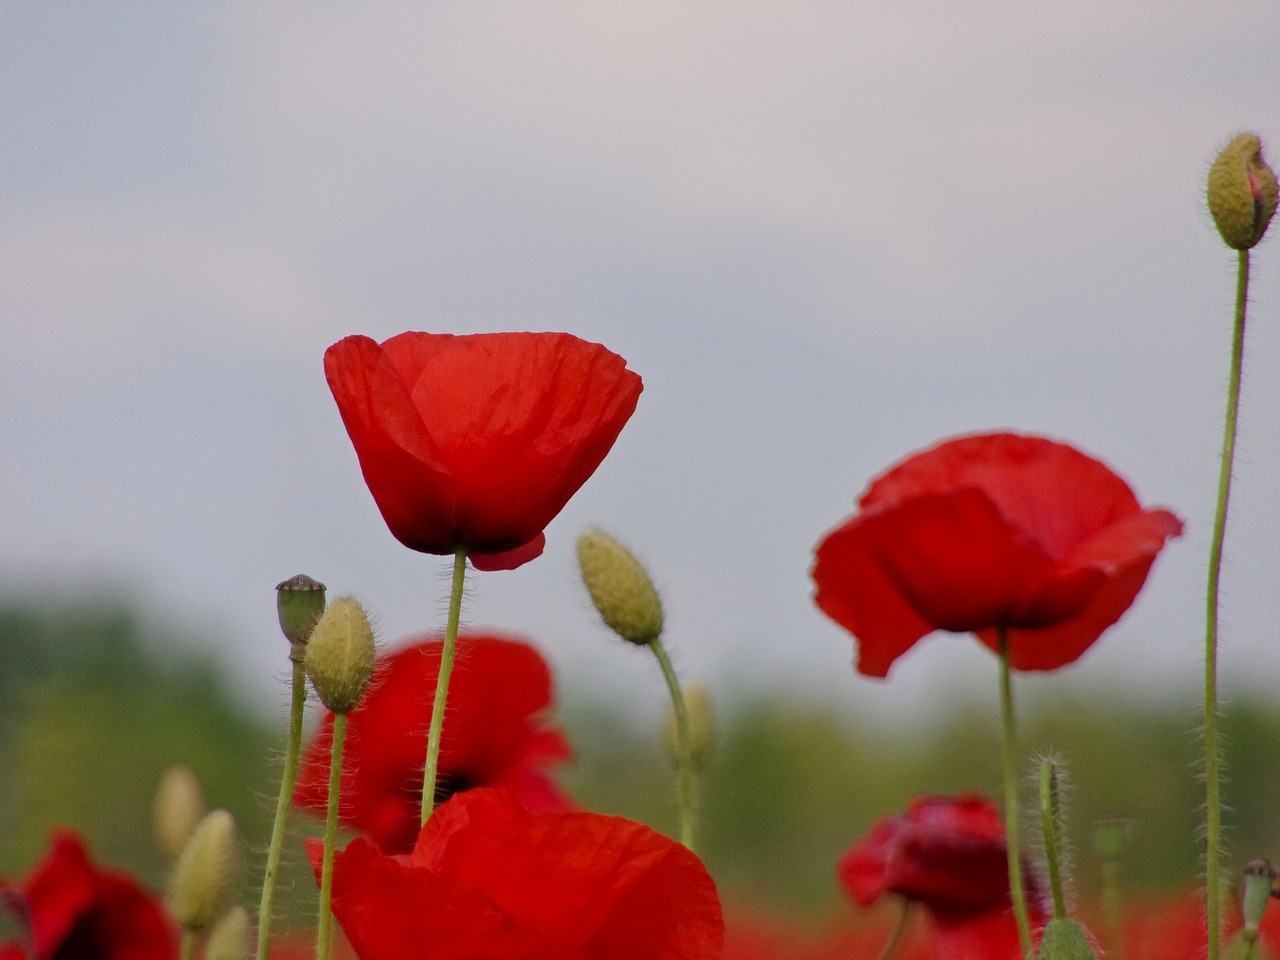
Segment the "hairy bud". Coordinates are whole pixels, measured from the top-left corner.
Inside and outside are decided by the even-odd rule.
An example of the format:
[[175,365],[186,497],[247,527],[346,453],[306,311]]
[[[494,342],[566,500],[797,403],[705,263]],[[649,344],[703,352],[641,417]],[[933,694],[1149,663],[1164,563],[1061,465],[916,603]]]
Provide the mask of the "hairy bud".
[[1277,207],[1278,189],[1276,176],[1263,159],[1260,139],[1252,134],[1239,134],[1218,155],[1211,166],[1208,177],[1207,194],[1208,205],[1216,226],[1225,243],[1234,249],[1241,250],[1252,248],[1261,240]]
[[157,787],[153,804],[153,831],[160,849],[171,859],[178,858],[195,829],[207,812],[202,789],[193,771],[184,766],[172,766],[165,770]]
[[638,645],[647,645],[659,638],[663,627],[663,614],[660,598],[647,572],[631,553],[611,536],[596,528],[582,534],[577,541],[577,552],[582,577],[593,602],[606,625],[625,640]]
[[359,703],[372,677],[376,654],[375,642],[369,619],[362,605],[352,597],[343,597],[335,600],[316,624],[307,645],[305,660],[306,672],[318,696],[328,709],[339,714],[346,714]]
[[220,916],[228,906],[237,881],[240,864],[234,819],[227,810],[213,810],[198,824],[179,857],[171,878],[170,901],[174,917],[183,928],[195,931],[202,930]]

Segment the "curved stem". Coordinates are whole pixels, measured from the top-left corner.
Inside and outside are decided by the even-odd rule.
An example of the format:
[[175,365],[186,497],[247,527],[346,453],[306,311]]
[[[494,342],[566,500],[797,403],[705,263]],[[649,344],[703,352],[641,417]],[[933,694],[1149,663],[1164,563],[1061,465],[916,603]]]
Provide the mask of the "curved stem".
[[889,938],[886,942],[879,955],[878,960],[889,960],[897,950],[901,943],[907,926],[912,901],[903,897],[901,909]]
[[258,921],[257,960],[266,960],[269,949],[274,894],[279,868],[289,805],[295,784],[300,751],[306,695],[305,681],[304,646],[297,646],[291,651],[290,658],[292,662],[290,722],[284,767],[273,825],[263,883]]
[[316,960],[329,960],[332,924],[332,914],[330,909],[332,892],[332,870],[336,843],[341,774],[346,722],[346,714],[335,714],[327,813],[324,840],[316,948]]
[[455,553],[449,610],[430,724],[421,802],[421,823],[425,824],[433,809],[437,779],[437,773],[447,695],[454,659],[466,570],[466,547],[458,547]]
[[1209,561],[1206,613],[1204,694],[1204,757],[1206,792],[1206,845],[1205,860],[1208,960],[1217,960],[1220,952],[1221,846],[1221,781],[1217,734],[1217,648],[1221,566],[1238,423],[1238,416],[1249,271],[1249,250],[1239,250],[1238,255],[1237,284],[1230,371],[1217,499]]
[[690,850],[694,848],[697,807],[697,779],[693,759],[688,717],[682,689],[666,651],[659,638],[655,638],[649,645],[660,665],[670,693],[676,725],[681,832],[681,843]]
[[1000,695],[1001,703],[1004,794],[1006,842],[1011,901],[1015,916],[1022,956],[1030,956],[1032,942],[1022,874],[1020,851],[1020,805],[1018,783],[1018,761],[1012,697],[1007,630],[1001,626],[999,630]]

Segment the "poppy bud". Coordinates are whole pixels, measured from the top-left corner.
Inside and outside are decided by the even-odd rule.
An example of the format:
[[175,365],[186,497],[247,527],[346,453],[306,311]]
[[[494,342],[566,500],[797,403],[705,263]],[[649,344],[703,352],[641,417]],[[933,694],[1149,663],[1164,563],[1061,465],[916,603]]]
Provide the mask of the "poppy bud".
[[1252,134],[1239,134],[1217,156],[1209,171],[1207,193],[1208,205],[1216,226],[1225,243],[1233,249],[1242,250],[1252,248],[1261,240],[1277,207],[1278,190],[1276,176],[1262,158],[1260,138]]
[[[684,703],[689,727],[691,760],[696,768],[705,769],[713,752],[717,734],[714,707],[709,693],[705,687],[695,685],[683,688]],[[671,709],[666,716],[663,729],[663,744],[669,756],[674,762],[678,762],[679,752],[675,713]]]
[[1081,923],[1073,918],[1055,918],[1045,926],[1037,956],[1038,960],[1097,960],[1097,956],[1091,943],[1091,938]]
[[162,851],[172,859],[178,858],[206,811],[202,790],[194,773],[186,766],[172,766],[165,771],[157,788],[153,804],[153,828],[156,839]]
[[225,810],[215,810],[207,815],[197,826],[184,848],[175,866],[171,880],[170,899],[174,918],[187,930],[198,931],[209,925],[224,912],[231,897],[239,867],[239,859],[234,818]]
[[611,536],[597,528],[582,534],[577,540],[577,552],[582,577],[593,602],[607,626],[625,640],[638,645],[648,645],[660,636],[663,626],[663,614],[660,598],[647,572],[631,553]]
[[315,625],[325,611],[325,585],[303,573],[280,582],[277,586],[277,606],[279,623],[282,631],[293,647],[297,648],[306,644]]
[[1249,861],[1243,867],[1244,878],[1243,915],[1244,928],[1246,932],[1256,932],[1260,924],[1272,894],[1272,886],[1277,874],[1269,860],[1262,856]]
[[305,657],[306,672],[317,694],[328,709],[337,714],[347,714],[360,701],[372,676],[376,654],[374,638],[368,616],[359,602],[350,596],[334,600],[316,624],[307,645]]
[[204,960],[246,960],[248,953],[249,918],[243,907],[236,905],[222,915],[209,931],[204,953]]

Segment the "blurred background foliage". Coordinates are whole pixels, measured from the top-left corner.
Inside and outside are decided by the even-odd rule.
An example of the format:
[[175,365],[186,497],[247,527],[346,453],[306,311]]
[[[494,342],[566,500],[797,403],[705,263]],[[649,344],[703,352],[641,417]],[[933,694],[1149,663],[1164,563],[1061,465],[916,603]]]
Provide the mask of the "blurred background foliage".
[[[211,661],[191,657],[192,644],[173,642],[129,608],[90,602],[73,604],[0,603],[0,876],[19,876],[42,855],[50,828],[66,825],[83,833],[99,861],[130,870],[160,886],[167,866],[151,839],[152,792],[165,766],[182,762],[198,772],[210,803],[234,812],[250,849],[245,901],[255,903],[283,745],[286,686],[282,678],[279,717],[246,708]],[[995,702],[952,710],[943,720],[906,731],[862,720],[845,712],[786,700],[759,699],[720,705],[718,746],[706,777],[701,852],[730,903],[775,914],[814,918],[845,909],[833,875],[837,857],[879,817],[901,810],[915,795],[972,791],[1000,795]],[[1069,777],[1068,836],[1073,840],[1075,884],[1083,894],[1096,887],[1100,865],[1088,846],[1092,824],[1102,818],[1126,817],[1135,824],[1122,869],[1129,890],[1155,892],[1188,887],[1197,875],[1200,799],[1194,705],[1184,701],[1156,707],[1101,698],[1069,700],[1040,697],[1020,703],[1022,740],[1029,756],[1051,753],[1065,761]],[[584,808],[633,817],[675,834],[674,782],[656,728],[570,695],[557,714],[579,756],[563,781]],[[1230,702],[1224,724],[1231,777],[1226,790],[1236,863],[1254,855],[1277,855],[1280,782],[1280,712],[1273,703]],[[300,855],[300,837],[319,833],[314,822],[297,816],[285,874],[284,909],[301,922],[310,915],[314,886]],[[286,643],[280,639],[281,671],[286,669]]]

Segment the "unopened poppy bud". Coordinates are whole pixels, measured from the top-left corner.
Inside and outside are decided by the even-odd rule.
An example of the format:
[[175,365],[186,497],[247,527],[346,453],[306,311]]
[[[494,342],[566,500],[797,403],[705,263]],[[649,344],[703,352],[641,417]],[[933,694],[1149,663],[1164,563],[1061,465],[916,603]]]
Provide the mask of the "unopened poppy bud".
[[1248,861],[1244,866],[1243,924],[1246,931],[1257,931],[1272,894],[1272,888],[1277,875],[1273,866],[1267,858],[1261,857]]
[[316,624],[307,645],[305,660],[306,672],[317,694],[328,709],[338,714],[347,714],[358,704],[368,686],[373,673],[376,651],[372,629],[367,615],[361,604],[351,596],[334,600]]
[[174,868],[171,880],[170,901],[174,917],[183,928],[194,931],[203,929],[219,917],[227,907],[236,883],[240,864],[234,819],[227,810],[214,810],[199,823],[184,848]]
[[284,635],[295,649],[306,644],[315,625],[325,611],[325,585],[303,573],[280,582],[277,586],[277,608],[280,627]]
[[1045,926],[1037,956],[1038,960],[1098,960],[1089,935],[1080,922],[1072,918],[1055,918]]
[[1207,193],[1208,205],[1218,231],[1228,246],[1240,250],[1252,248],[1261,240],[1277,207],[1278,191],[1276,175],[1262,158],[1260,139],[1252,134],[1239,134],[1217,156],[1209,171]]
[[195,829],[207,812],[201,787],[194,773],[186,766],[172,766],[165,771],[156,790],[153,805],[153,830],[158,844],[162,851],[172,859],[178,858]]
[[582,534],[577,541],[577,552],[582,577],[593,602],[606,625],[625,640],[640,645],[650,644],[660,636],[663,626],[663,614],[660,598],[647,572],[631,553],[611,536],[596,528]]
[[[714,707],[709,692],[702,686],[695,685],[683,687],[683,698],[689,729],[691,758],[696,768],[705,769],[713,754],[717,733]],[[672,762],[678,762],[679,750],[675,715],[674,710],[669,710],[666,716],[663,729],[663,744]]]
[[237,905],[231,907],[210,929],[206,943],[203,960],[246,960],[248,954],[249,916],[243,907]]

